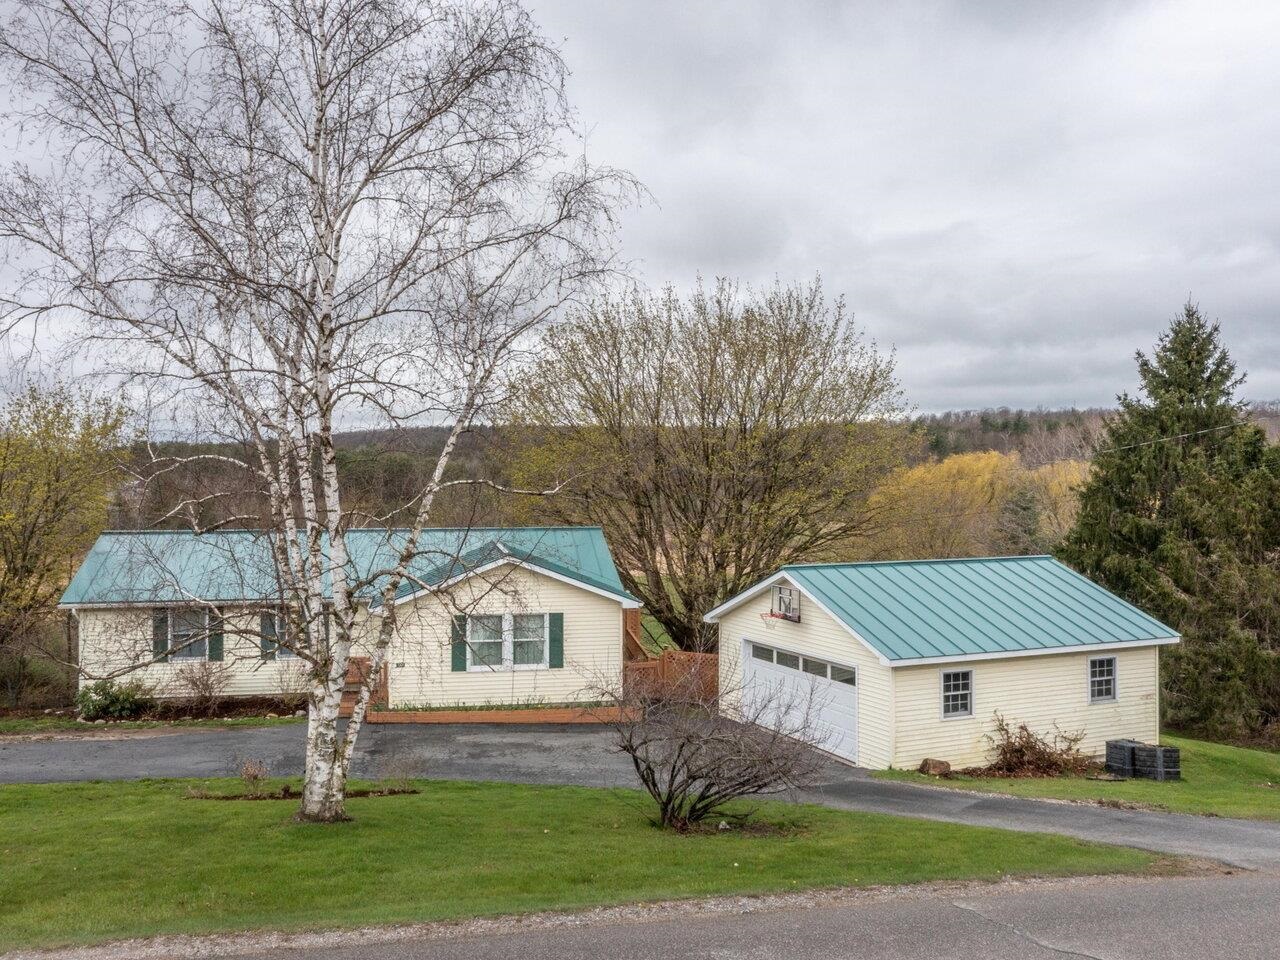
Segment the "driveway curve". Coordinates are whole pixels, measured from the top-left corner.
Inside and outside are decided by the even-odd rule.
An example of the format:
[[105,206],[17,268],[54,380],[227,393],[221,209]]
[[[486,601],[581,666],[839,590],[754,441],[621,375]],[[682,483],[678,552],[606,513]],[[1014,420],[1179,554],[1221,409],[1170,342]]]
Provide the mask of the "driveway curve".
[[[1251,869],[1280,871],[1280,823],[1178,815],[982,794],[873,779],[863,771],[832,762],[827,766],[821,783],[791,799],[845,809],[1025,831],[1063,834],[1089,840],[1212,859]],[[362,732],[353,769],[358,777],[418,777],[635,788],[637,782],[629,761],[612,749],[606,731],[591,726],[401,725],[372,725]],[[265,761],[274,775],[300,774],[305,730],[301,724],[259,728],[244,728],[20,741],[0,739],[0,783],[62,782],[163,777],[206,777],[234,775],[241,761],[252,758]]]

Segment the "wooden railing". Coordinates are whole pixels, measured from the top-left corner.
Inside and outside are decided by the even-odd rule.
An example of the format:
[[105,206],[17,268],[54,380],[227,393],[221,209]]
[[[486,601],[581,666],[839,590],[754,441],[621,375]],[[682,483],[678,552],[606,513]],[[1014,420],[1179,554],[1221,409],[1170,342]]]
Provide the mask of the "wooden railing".
[[642,694],[654,697],[680,696],[698,700],[710,700],[716,696],[718,689],[718,656],[714,654],[667,650],[655,659],[624,663],[624,686],[628,694]]
[[641,610],[637,608],[624,609],[623,615],[624,660],[629,661],[645,661],[649,656],[641,640]]

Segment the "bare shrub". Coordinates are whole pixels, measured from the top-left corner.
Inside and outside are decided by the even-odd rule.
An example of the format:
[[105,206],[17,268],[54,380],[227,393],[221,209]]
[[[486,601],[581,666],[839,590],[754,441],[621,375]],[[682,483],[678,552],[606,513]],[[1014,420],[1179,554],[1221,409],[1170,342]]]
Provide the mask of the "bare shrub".
[[635,684],[619,691],[615,685],[594,686],[591,698],[603,705],[593,708],[613,733],[616,749],[630,757],[642,785],[658,806],[658,824],[684,832],[713,816],[728,820],[744,820],[750,813],[726,814],[725,805],[746,797],[778,793],[812,784],[826,762],[817,749],[826,741],[814,722],[819,701],[811,688],[806,696],[763,685],[710,692],[693,671],[658,690],[651,684]]
[[193,715],[209,717],[214,716],[224,699],[230,680],[230,673],[223,663],[210,661],[198,661],[181,666],[177,671],[174,683],[181,705]]
[[306,707],[308,701],[310,684],[305,662],[300,661],[296,663],[281,666],[278,673],[275,697],[284,713],[293,713]]
[[416,792],[412,781],[424,775],[424,764],[415,754],[396,747],[381,756],[377,764],[378,779],[386,790],[398,792]]
[[259,792],[263,784],[269,776],[269,769],[267,764],[264,760],[255,758],[247,758],[240,761],[238,773],[248,792],[252,794]]
[[1091,758],[1080,752],[1079,745],[1085,737],[1084,730],[1066,734],[1054,723],[1053,733],[1046,737],[1035,733],[1023,722],[1014,727],[997,711],[995,715],[995,731],[985,736],[991,746],[992,760],[986,767],[971,768],[963,772],[982,776],[1005,777],[1051,777],[1084,772],[1096,765]]

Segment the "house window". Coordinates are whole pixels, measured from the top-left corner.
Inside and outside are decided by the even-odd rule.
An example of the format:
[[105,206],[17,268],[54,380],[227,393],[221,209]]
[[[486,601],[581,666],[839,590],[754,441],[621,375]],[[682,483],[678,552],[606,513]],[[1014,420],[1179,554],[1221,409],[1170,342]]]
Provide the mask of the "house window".
[[777,665],[797,670],[800,670],[800,657],[780,650],[776,652],[776,661]]
[[171,608],[168,612],[169,634],[169,659],[174,660],[184,659],[203,660],[208,658],[208,613],[205,609]]
[[774,650],[769,647],[756,644],[752,644],[751,647],[752,656],[757,659],[772,663],[774,659]]
[[973,679],[971,669],[962,671],[944,671],[941,676],[942,684],[942,715],[944,719],[958,717],[973,716]]
[[266,612],[260,614],[260,646],[263,659],[290,659],[296,657],[296,651],[288,646],[282,646],[279,642],[281,638],[287,638],[287,616],[284,610],[277,609],[274,613]]
[[486,671],[505,669],[535,669],[548,667],[548,618],[546,614],[496,614],[474,615],[467,617],[467,670]]
[[798,591],[793,587],[778,585],[774,587],[773,608],[773,613],[778,617],[794,622],[800,622],[800,596]]
[[1116,697],[1116,657],[1090,657],[1089,664],[1089,699],[1091,703],[1115,701]]
[[536,667],[545,665],[547,657],[547,631],[546,616],[542,614],[514,614],[512,618],[512,664],[516,667]]

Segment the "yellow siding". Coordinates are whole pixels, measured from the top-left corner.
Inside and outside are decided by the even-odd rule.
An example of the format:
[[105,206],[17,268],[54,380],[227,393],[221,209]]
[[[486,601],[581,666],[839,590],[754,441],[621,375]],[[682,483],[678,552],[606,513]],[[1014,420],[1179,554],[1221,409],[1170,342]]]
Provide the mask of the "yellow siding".
[[771,592],[767,590],[724,614],[719,623],[721,689],[730,694],[741,687],[743,640],[747,640],[857,668],[858,672],[858,764],[879,769],[888,766],[892,750],[893,692],[891,670],[845,628],[806,598],[801,600],[801,623],[772,620],[770,630],[760,615],[771,609]]
[[[91,684],[100,677],[152,658],[151,609],[97,609],[78,611],[81,673],[80,686]],[[261,659],[257,617],[253,614],[239,615],[226,616],[224,627],[224,660],[207,666],[225,677],[225,696],[273,696],[305,690],[304,665],[295,659]],[[140,667],[119,678],[123,681],[136,677],[152,687],[157,697],[181,697],[189,692],[183,680],[183,668],[208,661],[179,660]]]
[[[455,588],[452,604],[433,597],[407,603],[400,608],[401,621],[390,654],[390,706],[403,706],[508,704],[532,701],[568,702],[590,698],[588,687],[602,683],[617,686],[622,678],[622,608],[620,602],[530,571],[507,567],[488,578],[476,575]],[[454,672],[451,668],[451,617],[459,609],[471,613],[564,613],[564,667],[555,669]]]
[[[561,702],[585,699],[585,687],[598,683],[620,684],[622,671],[622,606],[616,601],[529,571],[505,568],[488,578],[476,576],[456,587],[451,602],[435,598],[409,602],[399,608],[400,625],[388,656],[391,706],[508,704],[531,701]],[[454,609],[478,613],[555,612],[564,613],[564,668],[454,674],[451,669],[450,630]],[[151,658],[151,609],[121,610],[80,610],[79,617],[82,685]],[[261,660],[256,616],[226,617],[223,662],[209,665],[226,676],[226,696],[272,696],[290,689],[304,689],[303,665],[294,659]],[[159,697],[177,697],[187,693],[182,678],[182,661],[147,665],[127,673],[152,686]],[[362,609],[357,621],[357,643],[377,628],[379,621]]]
[[[1057,654],[897,668],[893,671],[896,708],[894,768],[911,768],[927,757],[945,760],[958,767],[986,763],[990,744],[983,737],[992,731],[994,712],[999,711],[1010,723],[1025,723],[1038,734],[1052,733],[1054,722],[1065,732],[1085,731],[1086,736],[1080,747],[1089,754],[1102,754],[1107,739],[1130,738],[1152,742],[1158,739],[1158,646],[1093,653],[1117,657],[1117,700],[1109,703],[1089,704],[1087,677],[1089,653]],[[974,712],[972,717],[941,719],[941,670],[969,669],[973,671]]]

